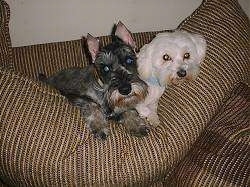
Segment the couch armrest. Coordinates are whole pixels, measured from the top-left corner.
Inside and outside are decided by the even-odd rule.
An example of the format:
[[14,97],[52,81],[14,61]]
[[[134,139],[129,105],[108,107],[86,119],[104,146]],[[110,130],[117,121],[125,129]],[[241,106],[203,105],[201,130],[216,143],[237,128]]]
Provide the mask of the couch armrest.
[[192,148],[182,161],[178,165],[168,179],[168,186],[221,186],[219,185],[228,186],[249,186],[250,166],[249,168],[250,158],[250,110],[249,112],[250,104],[250,87],[241,83],[235,87],[223,104],[216,115],[203,132],[192,147]]
[[[25,186],[34,186],[34,181],[39,182],[48,173],[55,173],[59,174],[58,169],[66,170],[69,168],[65,167],[65,161],[75,150],[79,143],[88,138],[86,127],[78,109],[67,102],[67,100],[56,91],[44,84],[30,79],[16,72],[0,67],[0,129],[0,161],[1,165],[0,173],[1,181],[10,185],[25,184]],[[25,174],[29,172],[29,177]]]

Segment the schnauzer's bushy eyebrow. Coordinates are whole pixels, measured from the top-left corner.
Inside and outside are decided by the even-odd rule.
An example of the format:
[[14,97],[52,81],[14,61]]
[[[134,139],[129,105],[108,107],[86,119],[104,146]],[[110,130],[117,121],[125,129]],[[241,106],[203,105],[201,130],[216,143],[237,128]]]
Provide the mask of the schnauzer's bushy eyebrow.
[[127,51],[122,50],[124,51],[119,51],[121,52],[117,53],[118,58],[121,58],[123,60],[128,57],[135,59],[136,59],[136,56],[133,51],[129,50],[130,51],[125,50]]
[[96,63],[101,64],[111,64],[115,63],[118,59],[117,58],[113,53],[109,51],[110,52],[107,52],[99,53],[96,60]]
[[132,49],[128,46],[124,46],[122,49],[123,52],[126,53],[134,54],[133,49]]

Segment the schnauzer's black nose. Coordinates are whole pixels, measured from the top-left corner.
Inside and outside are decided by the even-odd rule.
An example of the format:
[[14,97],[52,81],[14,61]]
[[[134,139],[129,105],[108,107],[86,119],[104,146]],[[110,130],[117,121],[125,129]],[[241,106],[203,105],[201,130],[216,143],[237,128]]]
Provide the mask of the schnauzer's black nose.
[[123,95],[127,95],[131,92],[132,88],[131,89],[131,84],[124,83],[126,84],[122,84],[118,89],[119,93]]
[[186,70],[181,69],[181,70],[178,71],[177,74],[179,77],[185,77],[186,75]]

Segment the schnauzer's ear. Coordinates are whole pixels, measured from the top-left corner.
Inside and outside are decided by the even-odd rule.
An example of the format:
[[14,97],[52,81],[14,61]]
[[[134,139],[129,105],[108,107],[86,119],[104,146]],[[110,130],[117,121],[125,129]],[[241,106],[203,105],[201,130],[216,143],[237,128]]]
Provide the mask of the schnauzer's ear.
[[206,42],[205,38],[202,36],[197,34],[193,34],[191,37],[191,38],[194,42],[196,46],[196,51],[197,49],[199,63],[200,63],[204,60],[206,52],[207,45]]
[[91,55],[92,61],[93,62],[95,61],[97,54],[99,51],[99,40],[91,35],[92,34],[88,34],[87,37],[87,41],[88,49]]
[[134,41],[132,36],[130,32],[126,27],[121,21],[119,21],[116,26],[115,35],[116,36],[119,38],[125,43],[131,46],[133,49],[137,47],[136,46],[135,41]]

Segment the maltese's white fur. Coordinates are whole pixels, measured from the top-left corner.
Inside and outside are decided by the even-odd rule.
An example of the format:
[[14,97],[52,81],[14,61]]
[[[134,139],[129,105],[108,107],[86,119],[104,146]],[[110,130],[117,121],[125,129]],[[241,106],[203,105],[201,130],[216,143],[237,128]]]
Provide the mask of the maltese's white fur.
[[145,118],[149,121],[151,125],[156,126],[160,123],[157,113],[158,102],[160,98],[164,92],[167,85],[174,84],[178,84],[184,81],[189,81],[195,79],[199,73],[200,65],[203,60],[205,56],[206,50],[206,42],[203,36],[197,34],[193,34],[185,31],[177,31],[173,32],[169,32],[161,33],[157,34],[155,38],[149,43],[143,46],[138,54],[137,64],[138,66],[138,71],[142,80],[144,80],[148,85],[148,95],[144,101],[136,106],[136,108],[141,117]]

